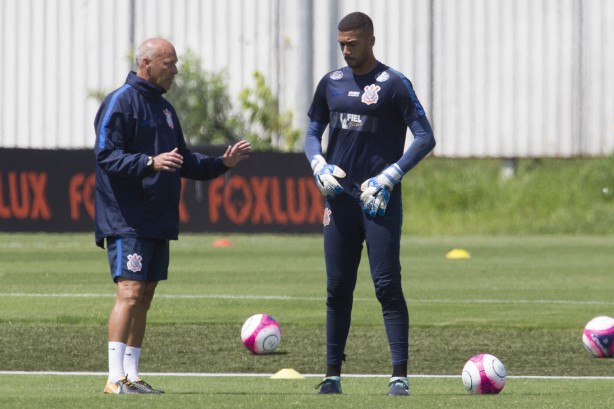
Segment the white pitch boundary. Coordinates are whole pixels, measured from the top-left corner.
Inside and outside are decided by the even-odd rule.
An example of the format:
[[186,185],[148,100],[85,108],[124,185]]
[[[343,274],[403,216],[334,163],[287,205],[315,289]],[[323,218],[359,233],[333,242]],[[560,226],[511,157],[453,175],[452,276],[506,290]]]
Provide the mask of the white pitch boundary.
[[[180,377],[270,377],[275,374],[270,373],[198,373],[186,372],[188,373],[162,372],[154,373],[142,372],[141,376]],[[107,372],[73,372],[69,371],[65,372],[53,371],[0,371],[0,375],[39,375],[62,376],[107,376]],[[547,376],[520,375],[516,376],[507,376],[508,379],[536,379],[569,380],[614,380],[614,376]],[[454,379],[461,378],[461,375],[440,375],[418,374],[410,374],[407,378],[421,378],[430,379],[434,378],[449,379]],[[343,374],[342,377],[347,378],[387,378],[391,375],[377,374]],[[301,374],[302,376],[312,378],[321,378],[324,374]]]
[[[414,299],[408,298],[408,302],[421,303],[460,303],[471,304],[475,303],[492,304],[545,304],[568,305],[614,305],[614,301],[603,301],[595,300],[583,301],[575,300],[517,299]],[[310,297],[290,296],[268,295],[243,295],[221,294],[157,294],[156,299],[217,299],[240,300],[267,300],[290,301],[314,301],[321,302],[325,301],[325,297]],[[113,298],[116,294],[92,293],[0,293],[0,297],[24,297],[77,298]],[[374,296],[373,298],[354,298],[355,301],[377,302]]]

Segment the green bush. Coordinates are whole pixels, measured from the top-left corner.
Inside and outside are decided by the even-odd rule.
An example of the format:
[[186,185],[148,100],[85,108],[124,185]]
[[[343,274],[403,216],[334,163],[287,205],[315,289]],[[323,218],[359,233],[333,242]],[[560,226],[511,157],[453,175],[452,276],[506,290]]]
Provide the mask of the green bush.
[[454,234],[614,234],[614,156],[590,159],[519,159],[515,176],[509,179],[501,179],[501,161],[497,159],[457,159],[427,158],[403,179],[405,220],[404,232],[423,235]]
[[166,96],[176,109],[185,137],[191,144],[213,144],[226,145],[240,140],[244,125],[241,117],[233,113],[231,100],[227,92],[224,72],[209,73],[202,70],[200,58],[189,51],[180,58],[179,75],[175,77],[173,85]]
[[247,113],[249,126],[247,137],[256,149],[275,149],[285,151],[293,151],[300,136],[300,132],[297,128],[292,128],[292,112],[288,111],[281,113],[279,111],[279,102],[277,97],[273,95],[270,89],[267,85],[264,76],[260,72],[256,71],[253,75],[256,85],[254,89],[245,88],[239,96],[243,110]]
[[199,57],[189,51],[180,58],[179,74],[175,79],[174,83],[167,96],[176,109],[186,138],[193,144],[231,144],[243,138],[251,142],[254,150],[271,150],[292,151],[300,135],[300,131],[292,127],[292,112],[279,113],[279,101],[268,86],[263,75],[257,71],[252,75],[255,81],[255,88],[246,88],[238,95],[242,113],[236,113],[227,91],[224,72],[210,73],[204,71]]
[[[300,136],[300,130],[292,127],[292,111],[280,112],[278,97],[273,94],[262,74],[256,70],[253,75],[255,82],[254,88],[246,88],[239,94],[240,111],[234,108],[228,92],[225,72],[207,72],[202,69],[202,60],[189,49],[179,60],[179,75],[175,77],[172,87],[165,96],[173,105],[177,112],[186,141],[191,144],[204,145],[226,145],[245,139],[251,142],[254,150],[270,150],[293,151]],[[101,102],[110,91],[99,89],[88,91],[88,96]]]

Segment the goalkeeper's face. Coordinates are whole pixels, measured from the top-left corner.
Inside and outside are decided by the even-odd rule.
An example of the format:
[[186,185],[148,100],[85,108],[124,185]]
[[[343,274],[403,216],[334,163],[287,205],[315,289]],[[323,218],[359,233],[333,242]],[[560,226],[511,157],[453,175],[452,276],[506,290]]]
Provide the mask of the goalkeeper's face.
[[345,61],[352,70],[356,73],[363,74],[365,70],[370,69],[370,65],[374,60],[373,50],[372,49],[376,38],[371,34],[361,31],[338,32],[338,42]]

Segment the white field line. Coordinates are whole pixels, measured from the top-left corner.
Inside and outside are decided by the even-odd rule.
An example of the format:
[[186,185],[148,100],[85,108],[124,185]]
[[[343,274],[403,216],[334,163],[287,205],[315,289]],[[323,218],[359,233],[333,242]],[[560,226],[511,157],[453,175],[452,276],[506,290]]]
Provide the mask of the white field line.
[[[190,372],[186,373],[151,373],[143,372],[142,376],[181,377],[270,377],[275,374],[270,373],[194,373]],[[62,376],[108,376],[107,372],[77,372],[37,371],[0,371],[0,375],[39,375]],[[507,376],[508,379],[541,379],[564,380],[614,380],[614,376],[534,376],[528,375],[526,376],[521,375],[517,376]],[[407,377],[419,379],[422,378],[426,379],[433,378],[450,379],[461,378],[461,375],[440,375],[418,374],[411,374]],[[387,378],[391,375],[379,374],[344,374],[343,377],[350,378]],[[324,374],[300,374],[307,378],[321,378]]]
[[[589,301],[573,300],[522,299],[414,299],[408,298],[408,302],[413,303],[436,303],[469,304],[479,303],[492,304],[546,304],[569,305],[614,305],[614,301],[587,300]],[[311,301],[324,302],[325,298],[321,297],[280,296],[278,295],[243,295],[221,294],[157,294],[155,298],[170,299],[218,299],[241,300],[267,300],[290,301]],[[0,297],[21,297],[80,298],[113,298],[116,294],[92,293],[0,293]],[[376,302],[375,297],[371,298],[363,298],[354,298],[355,301],[366,302]]]

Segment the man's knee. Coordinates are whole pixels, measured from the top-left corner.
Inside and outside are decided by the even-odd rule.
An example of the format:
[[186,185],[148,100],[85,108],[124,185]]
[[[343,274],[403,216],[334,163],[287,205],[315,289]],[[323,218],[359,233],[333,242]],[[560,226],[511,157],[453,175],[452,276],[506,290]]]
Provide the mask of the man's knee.
[[120,279],[117,283],[117,301],[131,305],[138,305],[144,300],[146,287],[145,282],[138,281],[134,280]]

